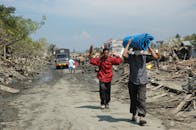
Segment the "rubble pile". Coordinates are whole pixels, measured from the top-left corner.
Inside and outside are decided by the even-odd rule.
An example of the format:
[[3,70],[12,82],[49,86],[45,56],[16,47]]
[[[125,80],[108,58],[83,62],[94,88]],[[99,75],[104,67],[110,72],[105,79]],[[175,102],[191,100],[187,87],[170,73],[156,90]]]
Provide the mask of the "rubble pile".
[[[158,61],[159,62],[155,61],[148,57],[146,57],[150,59],[147,65],[147,71],[149,78],[149,83],[147,86],[147,108],[148,112],[160,118],[164,121],[164,125],[171,129],[171,128],[178,129],[196,129],[196,86],[196,60],[192,54],[192,51],[195,51],[191,45],[183,41],[183,44],[179,44],[179,41],[172,41],[169,43],[167,43],[159,47],[159,51],[160,57]],[[119,100],[129,102],[129,96],[127,91],[127,86],[129,75],[129,68],[128,64],[124,63],[117,68],[123,70],[119,77],[115,82],[119,88],[115,93],[119,96]]]
[[8,87],[9,86],[16,83],[17,82],[27,80],[27,81],[31,81],[34,76],[38,74],[39,74],[40,70],[44,68],[42,67],[46,67],[44,66],[49,63],[45,58],[37,57],[39,58],[32,58],[30,57],[26,58],[14,57],[7,59],[3,59],[5,58],[0,57],[1,58],[0,63],[0,90],[2,91],[11,92],[11,93],[15,92],[16,87],[12,88]]
[[196,77],[189,77],[188,79],[188,83],[187,84],[182,86],[183,88],[183,90],[188,91],[186,92],[192,93],[196,95]]
[[[160,119],[161,118],[166,121],[166,126],[171,127],[169,121],[174,120],[176,124],[176,128],[180,127],[181,125],[185,126],[189,123],[193,123],[195,125],[190,125],[190,129],[195,129],[196,115],[196,59],[193,58],[188,60],[182,60],[169,62],[169,61],[160,62],[159,69],[155,66],[148,70],[147,70],[149,78],[149,83],[147,86],[147,108],[151,114],[160,115]],[[122,87],[119,87],[118,95],[121,95],[122,100],[128,99],[129,96],[120,94],[120,93],[124,93],[129,90],[127,90],[127,86],[129,75],[129,68],[128,64],[123,64],[118,68],[123,70],[119,79],[115,80],[115,84],[117,84]],[[154,60],[148,64],[153,64]]]

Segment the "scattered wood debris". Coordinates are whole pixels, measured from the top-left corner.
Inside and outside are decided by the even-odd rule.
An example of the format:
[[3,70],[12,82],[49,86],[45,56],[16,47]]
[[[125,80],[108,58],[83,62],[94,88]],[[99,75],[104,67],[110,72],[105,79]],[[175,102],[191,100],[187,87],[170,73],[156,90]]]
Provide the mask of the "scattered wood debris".
[[[150,114],[160,115],[159,119],[160,118],[168,122],[174,121],[176,125],[175,128],[180,128],[180,126],[186,126],[190,123],[196,122],[196,117],[189,113],[196,113],[196,59],[193,58],[188,60],[181,60],[169,62],[169,61],[160,62],[158,69],[155,65],[152,69],[148,70],[149,82],[147,86],[147,109]],[[125,87],[119,87],[119,92],[115,93],[124,93],[129,90],[127,90],[127,86],[129,75],[129,68],[128,64],[123,64],[118,68],[123,70],[123,71],[119,79],[116,80],[115,83]],[[128,95],[119,97],[124,100],[127,99],[129,103]],[[194,125],[190,125],[189,128],[194,129]],[[154,65],[153,61],[149,63]],[[172,126],[167,126],[170,127]]]
[[19,93],[20,91],[17,89],[12,88],[2,85],[0,85],[0,91],[4,91],[15,94],[15,93]]

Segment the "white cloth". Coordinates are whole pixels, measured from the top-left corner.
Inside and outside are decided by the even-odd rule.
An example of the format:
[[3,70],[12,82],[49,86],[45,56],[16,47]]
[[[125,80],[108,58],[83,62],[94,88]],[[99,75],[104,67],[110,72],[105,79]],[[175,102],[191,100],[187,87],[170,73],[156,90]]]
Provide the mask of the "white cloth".
[[73,67],[75,62],[74,60],[70,59],[69,62],[69,67]]

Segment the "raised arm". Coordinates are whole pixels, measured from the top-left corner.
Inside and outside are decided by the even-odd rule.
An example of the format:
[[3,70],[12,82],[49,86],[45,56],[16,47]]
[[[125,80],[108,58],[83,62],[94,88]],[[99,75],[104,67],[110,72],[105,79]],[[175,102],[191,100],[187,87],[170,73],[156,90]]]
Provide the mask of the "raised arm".
[[160,58],[158,57],[160,56],[156,53],[154,51],[152,48],[148,47],[149,52],[151,53],[153,58],[156,59]]
[[130,39],[127,44],[123,52],[123,57],[128,58],[128,50],[130,45],[132,41],[132,39]]
[[92,58],[93,50],[94,52],[93,45],[91,45],[89,49],[89,53],[87,57],[90,59]]
[[90,62],[89,63],[93,65],[98,66],[100,65],[100,59],[98,58],[90,58]]
[[111,60],[113,66],[114,65],[118,65],[122,62],[122,58],[116,53],[113,53],[113,56]]

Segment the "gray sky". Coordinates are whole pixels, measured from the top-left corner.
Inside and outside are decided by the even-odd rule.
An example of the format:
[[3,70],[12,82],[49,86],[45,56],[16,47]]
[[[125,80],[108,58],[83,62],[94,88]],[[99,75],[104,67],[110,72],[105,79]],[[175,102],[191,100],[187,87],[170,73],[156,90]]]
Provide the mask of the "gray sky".
[[59,47],[63,47],[80,51],[84,50],[88,48],[91,43],[95,46],[101,45],[105,41],[110,38],[115,39],[123,39],[126,35],[136,34],[140,33],[147,32],[151,34],[155,37],[155,40],[167,40],[172,37],[173,37],[178,33],[183,36],[185,35],[189,35],[196,32],[196,0],[0,0],[0,3],[8,6],[12,6],[16,7],[16,14],[39,22],[44,14],[47,18],[45,25],[34,34],[31,36],[35,39],[39,38],[44,37],[51,43],[55,44]]

